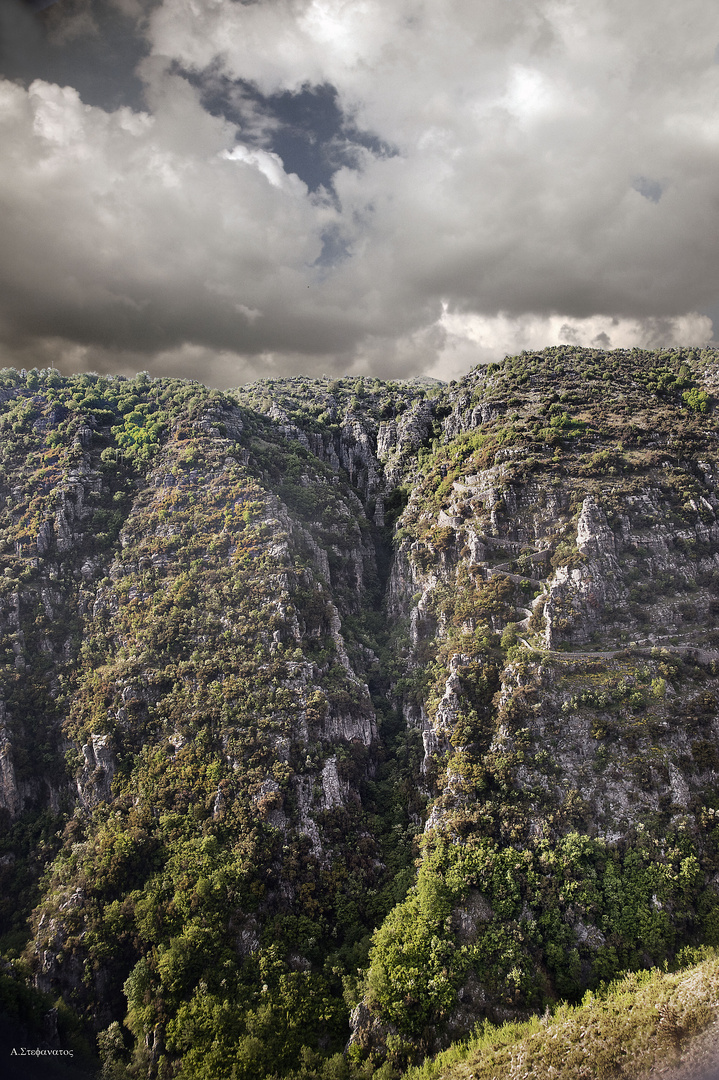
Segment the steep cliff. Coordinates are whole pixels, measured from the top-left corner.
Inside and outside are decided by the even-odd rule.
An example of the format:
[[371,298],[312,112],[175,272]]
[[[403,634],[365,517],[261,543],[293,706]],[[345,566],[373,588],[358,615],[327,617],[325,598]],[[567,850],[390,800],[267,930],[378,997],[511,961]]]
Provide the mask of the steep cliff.
[[[235,1077],[368,1075],[386,1054],[392,1067],[464,1035],[483,1016],[499,1019],[575,995],[622,970],[660,962],[688,943],[719,943],[719,545],[719,439],[711,399],[719,374],[713,352],[603,353],[567,348],[519,357],[474,372],[451,386],[357,380],[271,380],[227,394],[179,381],[1,373],[0,628],[5,658],[0,674],[0,789],[3,946],[11,959],[23,949],[39,989],[61,995],[100,1036],[107,1062],[142,1076]],[[351,1009],[354,1027],[347,1058],[333,1058],[347,1039]]]

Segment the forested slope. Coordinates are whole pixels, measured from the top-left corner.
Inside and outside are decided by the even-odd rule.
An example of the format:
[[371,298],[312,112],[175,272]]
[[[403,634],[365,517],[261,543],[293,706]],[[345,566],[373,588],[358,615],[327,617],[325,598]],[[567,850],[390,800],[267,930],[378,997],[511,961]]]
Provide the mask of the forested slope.
[[719,372],[713,351],[608,353],[566,348],[509,359],[448,385],[360,380],[271,380],[225,394],[182,381],[0,372],[0,719],[0,911],[6,999],[27,979],[61,1009],[49,1042],[98,1038],[107,1076],[228,1078],[386,1076],[464,1036],[481,1020],[520,1017],[633,969],[670,960],[686,945],[719,944],[719,636],[714,629],[719,605],[719,436],[712,400]]

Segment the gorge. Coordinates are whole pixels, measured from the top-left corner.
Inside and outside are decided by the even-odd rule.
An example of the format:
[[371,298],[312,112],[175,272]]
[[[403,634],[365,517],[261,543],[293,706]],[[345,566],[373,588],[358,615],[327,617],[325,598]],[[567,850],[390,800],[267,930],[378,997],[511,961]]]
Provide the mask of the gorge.
[[52,1045],[98,1050],[104,1077],[264,1080],[392,1077],[470,1035],[477,1024],[521,1020],[605,986],[627,971],[704,962],[719,939],[719,432],[714,405],[719,368],[715,350],[605,351],[566,346],[504,359],[446,385],[426,380],[272,378],[227,393],[180,380],[4,371],[0,373],[0,942],[3,1009]]

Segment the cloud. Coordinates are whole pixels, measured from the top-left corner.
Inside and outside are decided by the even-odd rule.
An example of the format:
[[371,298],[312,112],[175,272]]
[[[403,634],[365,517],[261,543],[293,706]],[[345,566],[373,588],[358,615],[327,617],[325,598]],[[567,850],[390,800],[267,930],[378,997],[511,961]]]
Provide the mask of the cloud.
[[[204,370],[214,355],[218,380],[249,378],[265,369],[448,373],[503,353],[557,342],[564,332],[583,344],[655,344],[712,338],[707,312],[717,307],[719,207],[715,194],[719,149],[714,17],[702,1],[579,5],[573,0],[360,0],[261,0],[252,4],[196,0],[165,0],[161,3],[108,2],[104,5],[146,37],[132,64],[144,87],[144,108],[114,107],[46,79],[2,83],[0,186],[6,236],[0,256],[0,333],[6,358],[57,353],[66,362],[168,367]],[[279,151],[290,142],[273,104],[301,94],[311,113],[312,91],[334,103],[332,140],[340,127],[353,153],[329,154],[318,115],[317,152],[332,176],[308,189]],[[61,4],[51,9],[54,36],[89,34],[89,5],[75,0],[63,32]],[[211,87],[231,108],[207,110]]]
[[[130,348],[150,352],[190,340],[217,347],[264,348],[275,337],[286,339],[289,330],[276,320],[279,306],[302,308],[305,323],[310,316],[304,296],[306,269],[321,253],[320,228],[335,212],[306,203],[304,186],[286,175],[268,153],[237,154],[232,127],[202,111],[193,90],[185,81],[164,74],[152,87],[152,113],[138,114],[124,108],[110,114],[83,104],[74,90],[37,81],[27,91],[4,82],[0,102],[5,151],[0,162],[0,194],[12,211],[5,221],[0,308],[6,327],[17,335],[50,333],[84,344]],[[273,320],[259,343],[257,327]],[[261,315],[248,320],[249,308]]]

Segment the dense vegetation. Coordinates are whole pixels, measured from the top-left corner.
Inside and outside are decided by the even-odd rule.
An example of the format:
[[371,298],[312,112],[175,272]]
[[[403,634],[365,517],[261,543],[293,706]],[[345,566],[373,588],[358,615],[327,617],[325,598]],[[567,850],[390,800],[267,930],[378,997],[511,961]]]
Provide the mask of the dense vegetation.
[[329,1080],[393,1076],[485,1023],[519,1019],[604,986],[620,974],[673,960],[684,947],[719,944],[719,640],[714,629],[719,603],[719,437],[713,408],[719,369],[713,351],[611,352],[565,348],[508,359],[449,385],[357,379],[272,379],[228,394],[178,380],[0,371],[0,937],[8,1008],[34,1015],[61,1001],[59,1039],[96,1042],[104,1077]]

